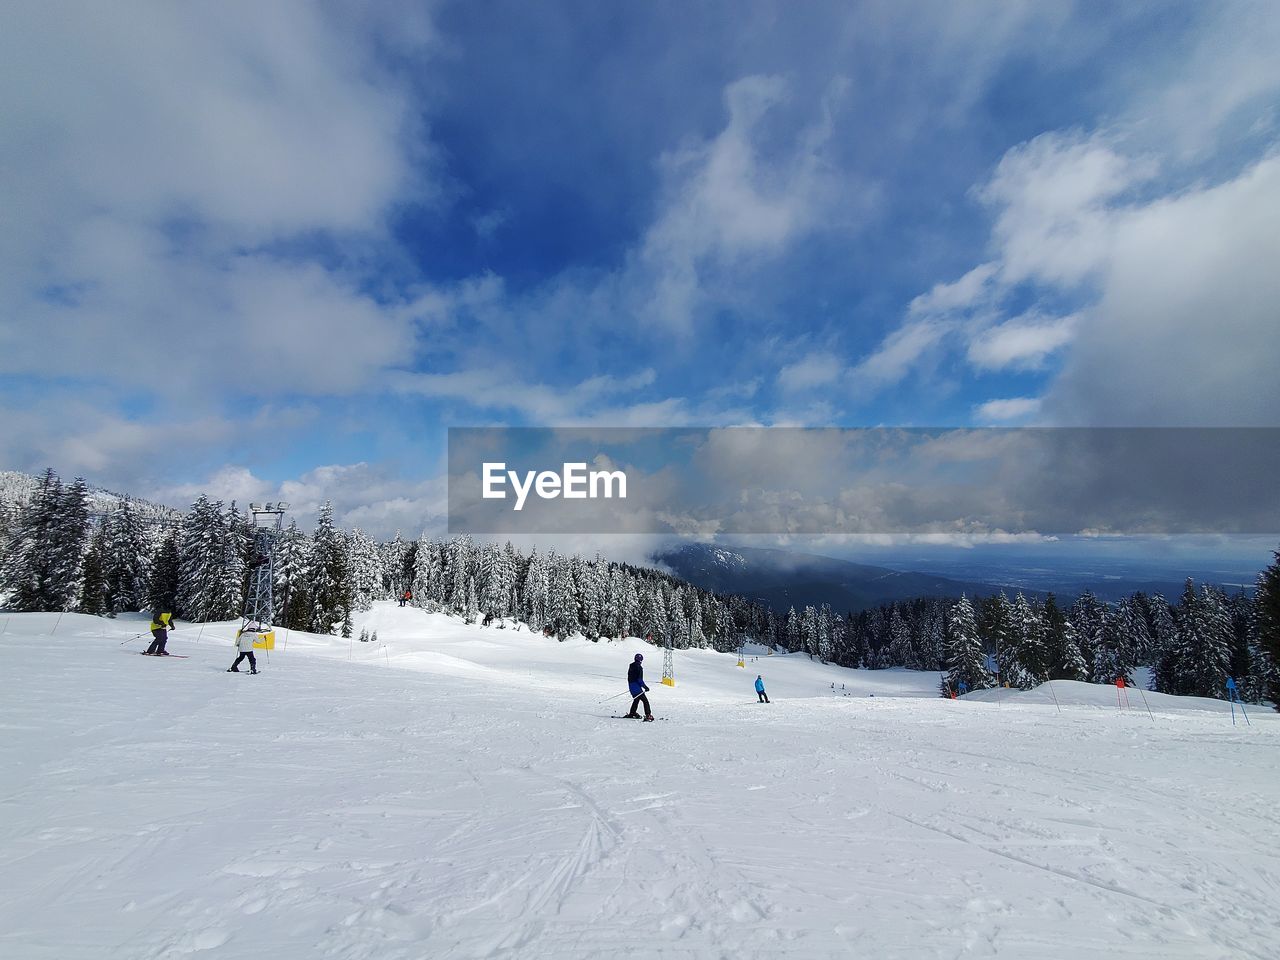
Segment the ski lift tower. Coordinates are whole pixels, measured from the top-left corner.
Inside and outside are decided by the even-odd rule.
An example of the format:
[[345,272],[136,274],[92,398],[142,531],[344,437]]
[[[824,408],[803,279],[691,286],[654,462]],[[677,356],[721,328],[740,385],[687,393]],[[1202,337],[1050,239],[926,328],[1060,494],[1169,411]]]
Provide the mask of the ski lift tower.
[[662,684],[673,687],[675,686],[673,661],[673,646],[672,631],[669,627],[666,632],[666,637],[664,649],[663,671]]
[[261,504],[250,503],[253,528],[253,549],[249,590],[246,598],[241,627],[242,631],[252,622],[257,624],[257,632],[264,633],[269,631],[274,620],[273,579],[273,561],[275,544],[281,535],[283,514],[290,504],[283,502]]

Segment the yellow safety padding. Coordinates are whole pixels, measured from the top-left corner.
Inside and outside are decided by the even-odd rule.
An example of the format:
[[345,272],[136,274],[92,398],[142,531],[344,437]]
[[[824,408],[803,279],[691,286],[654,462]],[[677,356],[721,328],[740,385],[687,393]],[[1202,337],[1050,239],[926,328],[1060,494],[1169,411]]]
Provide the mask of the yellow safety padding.
[[675,682],[673,678],[663,678],[661,681],[662,684],[667,685],[673,687],[675,686]]
[[274,650],[275,646],[275,635],[273,630],[268,632],[258,634],[258,639],[254,640],[252,645],[254,649]]
[[743,660],[739,660],[736,665],[737,667],[741,668],[745,668],[745,664]]

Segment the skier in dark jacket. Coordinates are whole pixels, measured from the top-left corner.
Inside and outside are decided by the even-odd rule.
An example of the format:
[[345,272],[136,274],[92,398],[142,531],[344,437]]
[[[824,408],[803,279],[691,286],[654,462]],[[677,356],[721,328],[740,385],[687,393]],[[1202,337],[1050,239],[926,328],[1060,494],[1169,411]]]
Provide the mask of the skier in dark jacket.
[[758,702],[768,703],[770,702],[765,691],[765,687],[761,675],[758,675],[754,685],[758,696]]
[[153,641],[145,652],[145,655],[164,656],[169,655],[165,649],[169,629],[173,629],[172,614],[168,612],[162,612],[157,609],[153,614],[153,618],[150,624],[150,630],[153,637]]
[[643,704],[645,711],[644,721],[650,721],[654,720],[650,705],[645,695],[649,690],[643,679],[642,654],[637,654],[628,669],[628,681],[629,691],[634,698],[629,712],[626,717],[640,719],[637,709],[639,705]]

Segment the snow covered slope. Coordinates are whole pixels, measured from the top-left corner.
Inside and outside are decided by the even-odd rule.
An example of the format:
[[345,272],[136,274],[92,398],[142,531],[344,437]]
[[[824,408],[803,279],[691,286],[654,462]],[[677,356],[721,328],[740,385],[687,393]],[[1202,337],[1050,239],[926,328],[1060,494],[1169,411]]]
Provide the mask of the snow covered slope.
[[[661,652],[641,643],[560,643],[521,631],[483,629],[381,603],[355,625],[379,632],[379,645],[284,633],[260,676],[229,675],[231,625],[180,626],[169,646],[190,660],[139,658],[140,641],[120,645],[145,622],[0,613],[0,955],[20,960],[205,956],[222,958],[625,957],[1271,957],[1280,929],[1274,903],[1280,888],[1280,722],[1260,709],[1234,728],[1225,704],[1148,695],[1153,720],[1133,690],[1132,710],[1116,712],[1113,689],[1055,683],[1060,712],[1046,690],[950,702],[935,697],[933,675],[836,670],[793,657],[760,656],[742,670],[729,655],[678,651],[676,688],[660,686]],[[608,718],[633,652],[644,651],[659,724]],[[750,683],[761,672],[774,703],[757,705]]]

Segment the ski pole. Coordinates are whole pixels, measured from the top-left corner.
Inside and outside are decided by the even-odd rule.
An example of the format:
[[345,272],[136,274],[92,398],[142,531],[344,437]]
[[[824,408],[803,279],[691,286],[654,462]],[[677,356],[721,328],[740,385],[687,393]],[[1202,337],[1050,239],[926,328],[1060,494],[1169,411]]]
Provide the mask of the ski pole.
[[140,633],[128,638],[124,641],[122,641],[120,645],[124,645],[135,640],[142,638],[143,634]]
[[623,692],[609,697],[597,703],[601,704],[607,702],[629,693],[629,691],[625,691]]

